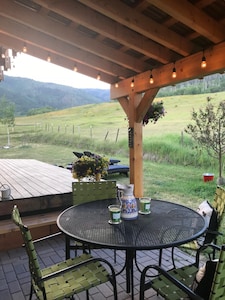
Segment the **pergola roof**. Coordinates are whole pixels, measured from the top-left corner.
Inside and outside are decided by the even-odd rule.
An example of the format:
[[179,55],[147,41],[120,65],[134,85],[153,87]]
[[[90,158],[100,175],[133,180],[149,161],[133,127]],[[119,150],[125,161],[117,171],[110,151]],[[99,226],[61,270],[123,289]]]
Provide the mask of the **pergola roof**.
[[[115,0],[111,1],[103,0],[60,0],[56,1],[50,0],[2,0],[0,11],[0,45],[21,52],[25,44],[28,54],[46,60],[49,54],[53,63],[72,70],[76,66],[79,73],[95,78],[100,74],[102,81],[112,84],[122,80],[135,78],[135,80],[146,78],[149,85],[149,75],[152,71],[155,81],[155,85],[159,87],[171,84],[171,77],[172,69],[175,65],[178,74],[176,82],[187,80],[217,72],[224,72],[225,64],[219,60],[217,67],[210,66],[210,57],[215,54],[214,47],[225,42],[225,0]],[[125,95],[129,92],[120,90],[116,91],[112,87],[112,98],[117,98]],[[206,58],[209,68],[203,71],[199,67],[203,54]],[[149,86],[142,82],[141,86],[137,88],[137,92],[145,91]],[[161,75],[166,73],[166,79]],[[191,64],[196,68],[190,68]],[[188,72],[184,72],[187,66]]]

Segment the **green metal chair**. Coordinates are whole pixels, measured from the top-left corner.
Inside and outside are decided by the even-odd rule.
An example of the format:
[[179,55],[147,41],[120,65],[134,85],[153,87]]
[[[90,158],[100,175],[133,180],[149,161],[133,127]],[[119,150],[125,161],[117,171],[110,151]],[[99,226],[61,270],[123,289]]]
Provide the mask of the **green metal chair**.
[[[167,271],[159,266],[154,265],[150,265],[144,268],[141,274],[140,285],[140,300],[144,300],[144,295],[145,291],[151,288],[153,289],[160,295],[165,299],[172,300],[190,299],[201,300],[211,300],[224,299],[225,285],[225,245],[220,247],[212,244],[200,247],[197,251],[195,263],[181,268],[178,268]],[[215,266],[215,273],[211,273],[211,278],[206,280],[211,284],[203,283],[203,293],[209,292],[207,296],[200,293],[197,293],[191,288],[195,279],[195,276],[199,268],[200,256],[201,251],[206,249],[204,248],[209,247],[216,251],[219,251],[219,259]],[[149,276],[155,276],[153,278]],[[204,290],[208,288],[208,291]]]
[[[93,182],[72,182],[73,205],[76,205],[84,203],[98,200],[111,199],[116,199],[117,195],[117,190],[116,181],[95,181]],[[83,251],[88,250],[89,254],[90,252],[90,247],[87,245],[82,244],[73,240],[71,240],[69,244],[69,248],[67,252],[71,250],[75,250],[75,255],[77,255],[77,250],[82,249]],[[114,260],[116,263],[116,249],[114,252]]]
[[29,266],[31,277],[31,286],[29,299],[31,300],[34,292],[38,299],[49,300],[59,300],[67,297],[73,299],[73,295],[86,290],[86,298],[89,299],[89,295],[88,290],[103,283],[110,281],[113,287],[114,299],[117,300],[117,292],[115,272],[110,263],[101,258],[94,258],[87,254],[82,254],[81,256],[71,259],[66,260],[43,269],[40,269],[38,258],[30,231],[22,222],[19,211],[16,205],[15,205],[12,212],[12,217],[13,221],[20,229],[29,259]]
[[[211,243],[216,244],[218,244],[218,238],[223,235],[223,222],[225,219],[225,190],[222,186],[217,186],[215,193],[214,199],[211,205],[215,210],[217,214],[217,220],[213,227],[217,226],[215,227],[217,228],[210,228],[210,225],[204,236],[197,240],[195,240],[179,246],[179,249],[181,249],[190,253],[196,252],[199,248],[200,246]],[[174,248],[172,248],[172,249],[172,258],[173,264],[175,267]],[[213,252],[209,250],[207,252],[209,256],[212,255],[214,256],[214,252]]]
[[113,198],[111,199],[115,199],[117,196],[117,190],[116,181],[110,181],[105,181],[83,182],[72,182],[73,205],[76,205],[92,201],[108,199]]

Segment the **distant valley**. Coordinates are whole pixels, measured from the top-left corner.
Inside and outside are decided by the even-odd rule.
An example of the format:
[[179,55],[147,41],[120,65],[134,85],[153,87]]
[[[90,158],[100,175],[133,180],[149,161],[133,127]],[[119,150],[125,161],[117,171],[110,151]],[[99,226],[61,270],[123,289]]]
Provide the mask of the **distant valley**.
[[15,114],[18,116],[26,115],[30,110],[45,107],[50,107],[54,110],[59,110],[67,108],[89,104],[108,102],[110,101],[110,90],[94,89],[83,89],[73,88],[68,86],[60,85],[52,83],[45,83],[25,78],[5,76],[4,80],[0,82],[0,98],[5,97],[9,101],[15,104]]

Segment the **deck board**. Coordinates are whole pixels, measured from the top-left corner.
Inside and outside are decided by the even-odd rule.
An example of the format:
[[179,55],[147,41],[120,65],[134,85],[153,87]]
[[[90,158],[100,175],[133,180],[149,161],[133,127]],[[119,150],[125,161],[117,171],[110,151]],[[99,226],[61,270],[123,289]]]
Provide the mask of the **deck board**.
[[0,201],[0,217],[7,215],[9,215],[14,204],[19,204],[21,208],[22,212],[33,212],[42,210],[46,210],[59,207],[67,207],[71,204],[72,194],[72,183],[74,180],[69,170],[36,160],[32,159],[0,159],[0,184],[6,184],[10,186],[11,192],[12,200]]

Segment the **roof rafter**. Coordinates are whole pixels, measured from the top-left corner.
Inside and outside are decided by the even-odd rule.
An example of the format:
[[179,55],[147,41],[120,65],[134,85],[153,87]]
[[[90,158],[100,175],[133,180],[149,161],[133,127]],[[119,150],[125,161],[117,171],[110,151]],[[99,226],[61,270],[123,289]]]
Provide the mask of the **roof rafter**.
[[218,43],[224,40],[225,36],[225,27],[214,20],[208,16],[202,11],[192,4],[186,0],[181,0],[177,1],[171,0],[146,0],[151,4],[155,5],[159,8],[167,13],[177,20],[180,21],[207,38],[215,43]]
[[[111,19],[107,18],[101,14],[88,8],[80,3],[69,0],[67,2],[68,6],[65,6],[62,2],[58,1],[59,2],[53,4],[51,0],[37,0],[36,2],[44,7],[52,10],[57,13],[62,15],[91,29],[111,39],[113,39],[129,48],[135,49],[137,51],[147,56],[151,56],[159,61],[164,64],[168,62],[168,58],[172,58],[176,59],[175,53],[156,43],[146,38],[134,31],[115,22]],[[101,25],[104,24],[104,27]]]
[[[191,42],[187,41],[184,37],[178,35],[164,26],[148,18],[142,14],[128,7],[119,0],[110,1],[104,0],[80,0],[80,2],[85,4],[95,10],[115,20],[119,23],[130,28],[143,35],[180,54],[181,55],[186,56],[191,53],[192,53],[194,46]],[[152,30],[148,30],[149,27]]]
[[[55,22],[51,19],[46,19],[41,15],[31,11],[27,11],[25,7],[15,5],[11,0],[6,1],[0,11],[0,15],[5,16],[13,20],[17,20],[18,13],[24,16],[20,23],[27,26],[35,30],[46,34],[46,28],[48,28],[48,35],[84,50],[101,57],[123,67],[133,69],[137,72],[141,72],[144,68],[145,71],[151,67],[149,65],[131,56],[114,49],[107,46],[102,45],[102,43],[83,35],[69,27],[65,27],[65,26],[59,23]],[[39,45],[43,44],[39,39]],[[29,37],[32,38],[32,35]]]

